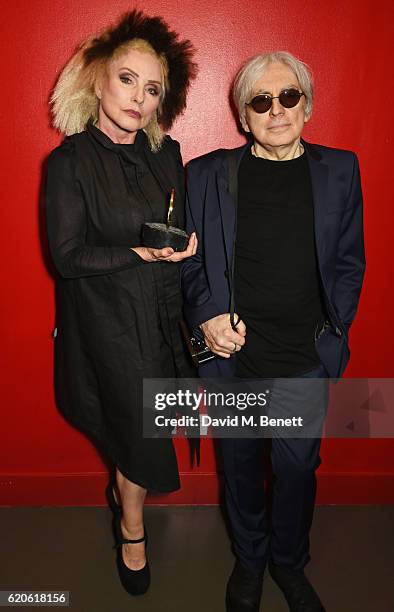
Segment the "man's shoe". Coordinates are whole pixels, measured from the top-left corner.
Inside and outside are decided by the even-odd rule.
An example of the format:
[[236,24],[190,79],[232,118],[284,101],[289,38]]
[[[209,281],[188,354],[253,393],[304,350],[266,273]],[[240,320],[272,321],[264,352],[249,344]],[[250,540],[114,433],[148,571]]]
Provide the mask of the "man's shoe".
[[282,591],[289,606],[290,612],[326,612],[316,592],[302,570],[291,570],[274,564],[270,561],[269,568],[271,576]]
[[252,573],[247,569],[237,560],[227,585],[226,598],[226,612],[259,612],[260,608],[260,604],[263,582],[263,572],[256,574]]

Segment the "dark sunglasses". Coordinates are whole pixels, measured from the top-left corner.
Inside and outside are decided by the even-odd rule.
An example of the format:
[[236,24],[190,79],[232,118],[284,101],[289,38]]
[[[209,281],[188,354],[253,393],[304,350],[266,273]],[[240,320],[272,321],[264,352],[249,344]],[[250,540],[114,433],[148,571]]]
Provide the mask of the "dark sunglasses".
[[299,91],[295,89],[285,89],[277,96],[273,97],[268,94],[259,94],[252,99],[249,103],[246,103],[247,106],[251,106],[255,112],[261,114],[267,112],[271,108],[273,99],[278,99],[281,105],[286,108],[292,108],[296,106],[299,102],[301,97],[305,95],[304,93]]

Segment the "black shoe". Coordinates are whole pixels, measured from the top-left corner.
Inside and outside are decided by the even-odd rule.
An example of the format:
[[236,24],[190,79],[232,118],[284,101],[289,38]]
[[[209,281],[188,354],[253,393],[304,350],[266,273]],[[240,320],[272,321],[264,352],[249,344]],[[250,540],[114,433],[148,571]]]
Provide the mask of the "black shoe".
[[145,542],[145,546],[147,546],[147,534],[144,527],[144,535],[142,538],[134,540],[125,539],[122,534],[120,520],[121,522],[121,513],[114,516],[114,523],[116,538],[115,548],[117,549],[117,556],[116,560],[120,581],[125,590],[131,595],[142,595],[147,591],[150,585],[150,567],[147,559],[145,566],[138,570],[133,570],[127,567],[123,560],[122,549],[123,544],[135,544]]
[[247,569],[237,560],[227,585],[226,598],[226,612],[259,612],[260,608],[260,604],[263,582],[263,572],[256,574],[252,573]]
[[117,485],[115,475],[111,475],[110,479],[105,491],[108,504],[114,515],[122,514],[122,506],[116,501],[114,492]]
[[289,606],[290,612],[326,612],[316,592],[302,570],[297,571],[288,569],[274,564],[270,561],[269,566],[269,570],[273,579],[282,591]]

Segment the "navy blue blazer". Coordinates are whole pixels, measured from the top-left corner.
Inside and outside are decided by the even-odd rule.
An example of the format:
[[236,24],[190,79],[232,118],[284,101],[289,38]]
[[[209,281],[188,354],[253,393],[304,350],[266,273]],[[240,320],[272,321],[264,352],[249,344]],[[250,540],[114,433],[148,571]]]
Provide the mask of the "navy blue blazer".
[[[327,323],[322,333],[315,335],[316,350],[330,377],[341,377],[349,358],[348,331],[357,309],[365,267],[363,232],[362,197],[358,160],[353,152],[302,142],[308,159],[312,184],[314,212],[314,227],[318,266],[327,314]],[[184,315],[191,329],[195,329],[202,323],[220,314],[229,312],[230,293],[229,274],[232,256],[236,218],[236,203],[229,191],[230,175],[229,156],[235,156],[238,168],[243,155],[250,144],[231,150],[217,150],[191,161],[187,167],[186,228],[189,233],[195,230],[199,241],[196,255],[185,260],[182,267],[182,283],[184,295]],[[234,374],[235,359],[233,355],[230,359],[218,358],[200,366],[200,375],[208,377],[230,376]],[[237,177],[232,176],[233,186],[232,193],[237,194]]]

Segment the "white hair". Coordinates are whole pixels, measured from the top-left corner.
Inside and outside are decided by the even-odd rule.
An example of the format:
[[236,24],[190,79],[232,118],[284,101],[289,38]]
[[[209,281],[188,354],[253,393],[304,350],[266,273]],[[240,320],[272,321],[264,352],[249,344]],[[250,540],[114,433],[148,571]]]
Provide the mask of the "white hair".
[[257,55],[248,60],[241,68],[234,79],[233,90],[233,99],[238,111],[242,125],[245,125],[245,104],[250,101],[256,81],[262,76],[269,64],[278,62],[284,64],[289,67],[296,76],[301,89],[305,95],[305,112],[307,119],[311,116],[313,104],[313,79],[310,68],[304,63],[288,52],[282,51],[276,51]]

